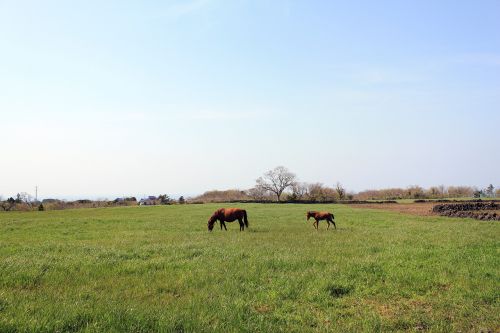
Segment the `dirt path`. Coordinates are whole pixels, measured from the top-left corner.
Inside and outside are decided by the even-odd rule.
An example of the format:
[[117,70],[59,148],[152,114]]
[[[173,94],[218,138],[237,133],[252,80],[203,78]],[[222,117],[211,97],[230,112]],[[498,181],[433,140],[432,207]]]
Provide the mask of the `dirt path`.
[[359,204],[349,205],[350,207],[355,208],[382,209],[383,210],[392,211],[409,214],[422,216],[426,216],[437,215],[437,214],[432,212],[432,208],[436,203],[427,202],[425,203],[412,203],[378,204]]

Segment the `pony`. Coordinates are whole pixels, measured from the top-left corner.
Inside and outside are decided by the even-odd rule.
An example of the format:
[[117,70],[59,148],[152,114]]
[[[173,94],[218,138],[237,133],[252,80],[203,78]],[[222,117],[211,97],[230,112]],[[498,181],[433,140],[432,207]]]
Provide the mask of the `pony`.
[[245,227],[249,227],[246,210],[241,209],[237,208],[223,208],[216,210],[213,214],[209,219],[207,224],[208,226],[208,230],[212,232],[215,222],[216,224],[217,219],[220,223],[221,231],[223,226],[226,231],[228,231],[226,227],[225,222],[232,222],[238,220],[240,227],[240,231],[244,231]]
[[334,215],[328,212],[327,212],[308,211],[306,216],[308,222],[311,217],[312,217],[316,220],[313,224],[317,231],[318,229],[318,225],[320,220],[326,220],[328,224],[327,231],[329,228],[331,222],[334,226],[336,230],[336,225],[334,221]]

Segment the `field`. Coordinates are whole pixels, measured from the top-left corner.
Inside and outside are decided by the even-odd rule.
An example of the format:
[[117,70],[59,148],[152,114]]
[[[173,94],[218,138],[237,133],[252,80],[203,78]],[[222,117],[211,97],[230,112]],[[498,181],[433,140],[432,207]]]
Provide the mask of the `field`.
[[[189,205],[93,209],[35,212],[12,212],[0,214],[0,332],[148,332],[152,331],[187,332],[217,331],[222,332],[288,332],[431,331],[442,332],[457,331],[500,332],[500,226],[498,222],[430,216],[418,216],[396,212],[336,205],[302,205],[246,204],[250,225],[249,231],[240,232],[237,223],[227,223],[229,231],[221,231],[217,225],[212,233],[207,232],[206,220],[219,205]],[[304,220],[308,209],[334,211],[338,230],[326,230],[326,223],[321,223],[319,232]]]

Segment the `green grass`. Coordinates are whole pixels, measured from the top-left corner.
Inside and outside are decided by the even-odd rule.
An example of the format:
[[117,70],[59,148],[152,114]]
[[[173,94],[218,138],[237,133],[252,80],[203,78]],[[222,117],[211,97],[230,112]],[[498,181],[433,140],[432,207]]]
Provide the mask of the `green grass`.
[[[151,331],[182,332],[216,331],[221,332],[321,332],[325,331],[356,332],[425,330],[434,331],[498,331],[500,327],[500,223],[439,217],[420,217],[376,210],[355,209],[339,205],[300,205],[246,204],[251,228],[241,233],[236,223],[227,224],[229,231],[223,233],[217,225],[212,233],[207,232],[206,220],[219,205],[197,205],[95,209],[0,214],[0,332],[147,332]],[[338,229],[326,231],[326,223],[321,223],[318,233],[305,219],[307,209],[334,210]]]

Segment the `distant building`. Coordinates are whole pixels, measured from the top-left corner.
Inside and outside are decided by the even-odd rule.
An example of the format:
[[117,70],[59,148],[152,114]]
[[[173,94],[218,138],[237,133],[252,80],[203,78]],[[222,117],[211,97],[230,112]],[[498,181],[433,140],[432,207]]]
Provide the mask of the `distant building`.
[[148,196],[147,198],[143,198],[139,201],[139,205],[156,205],[156,201],[159,200],[154,196]]

